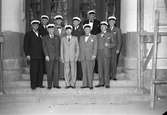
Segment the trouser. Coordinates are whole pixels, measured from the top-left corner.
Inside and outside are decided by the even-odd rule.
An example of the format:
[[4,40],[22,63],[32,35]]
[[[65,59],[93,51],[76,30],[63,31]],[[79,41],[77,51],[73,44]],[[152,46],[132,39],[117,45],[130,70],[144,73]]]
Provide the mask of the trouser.
[[111,61],[112,61],[111,57],[105,57],[104,60],[104,72],[105,80],[105,84],[103,85],[108,86],[110,85],[110,72],[111,74],[110,70],[111,66]]
[[112,51],[111,64],[111,77],[112,79],[116,78],[117,68],[117,58],[116,49],[113,49]]
[[98,57],[97,55],[98,65],[98,69],[99,81],[99,85],[104,85],[104,80],[105,82],[104,78],[105,80],[104,76],[105,78],[104,73],[104,59],[103,52],[102,51],[98,51]]
[[98,61],[96,57],[94,67],[94,73],[98,73]]
[[60,60],[59,65],[59,75],[62,79],[64,76],[64,62],[63,64]]
[[59,61],[55,59],[51,60],[48,61],[50,62],[46,62],[47,70],[47,77],[48,87],[52,87],[52,85],[55,86],[59,86]]
[[31,59],[30,62],[30,74],[31,88],[34,88],[42,86],[43,84],[42,85],[43,79],[43,71],[44,67],[43,66],[44,62],[43,61],[45,60],[41,59]]
[[66,86],[75,86],[76,80],[76,70],[77,72],[76,62],[74,61],[71,62],[70,60],[69,62],[65,62],[64,65],[64,74]]
[[83,76],[82,72],[82,68],[81,63],[80,61],[77,61],[77,80],[82,80],[82,76]]
[[81,62],[82,66],[83,78],[83,86],[93,87],[93,75],[94,77],[93,73],[95,62],[94,60],[84,60]]
[[99,79],[99,85],[102,85],[109,86],[110,82],[110,74],[111,70],[110,72],[111,61],[111,57],[105,57],[102,49],[101,52],[99,49],[97,58],[98,60],[98,65]]

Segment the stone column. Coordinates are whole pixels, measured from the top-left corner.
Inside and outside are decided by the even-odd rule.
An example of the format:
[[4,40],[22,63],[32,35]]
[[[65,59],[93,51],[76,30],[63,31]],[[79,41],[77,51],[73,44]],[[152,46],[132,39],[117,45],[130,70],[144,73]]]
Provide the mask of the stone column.
[[137,76],[137,70],[136,72],[137,66],[137,0],[122,0],[121,3],[121,21],[120,25],[122,32],[124,36],[123,38],[125,39],[123,44],[125,45],[125,54],[124,63],[125,67],[126,77],[131,80],[136,80]]
[[20,78],[22,69],[21,69],[23,57],[23,36],[25,32],[25,17],[24,0],[2,0],[2,7],[1,5],[2,11],[2,16],[1,25],[2,23],[1,29],[3,33],[4,39],[4,59],[3,63],[4,67],[4,77],[6,81],[12,81],[19,80]]

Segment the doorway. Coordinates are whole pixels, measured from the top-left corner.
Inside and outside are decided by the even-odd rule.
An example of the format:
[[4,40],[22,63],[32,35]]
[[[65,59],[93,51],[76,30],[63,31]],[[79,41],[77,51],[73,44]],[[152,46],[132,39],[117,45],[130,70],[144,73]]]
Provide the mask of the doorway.
[[27,18],[26,25],[26,30],[27,32],[30,28],[30,23],[32,19],[40,19],[40,16],[44,14],[48,15],[50,17],[50,21],[52,21],[54,16],[59,14],[63,16],[64,18],[65,23],[71,23],[72,17],[77,16],[78,16],[83,20],[85,20],[87,16],[87,11],[93,9],[95,9],[97,13],[96,12],[97,19],[101,20],[105,20],[107,16],[114,15],[116,16],[118,20],[117,22],[117,26],[120,26],[120,7],[121,1],[119,0],[26,0],[26,20]]

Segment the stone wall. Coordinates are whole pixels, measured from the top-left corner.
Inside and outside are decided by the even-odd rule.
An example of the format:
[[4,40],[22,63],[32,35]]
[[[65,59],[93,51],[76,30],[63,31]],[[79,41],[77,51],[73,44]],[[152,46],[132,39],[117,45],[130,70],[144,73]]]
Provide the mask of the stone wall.
[[15,32],[11,32],[7,31],[9,32],[3,32],[4,40],[4,55],[3,59],[4,58],[3,62],[4,74],[4,80],[7,81],[12,81],[19,80],[19,79],[21,75],[24,64],[23,61],[24,61],[23,44],[23,34]]

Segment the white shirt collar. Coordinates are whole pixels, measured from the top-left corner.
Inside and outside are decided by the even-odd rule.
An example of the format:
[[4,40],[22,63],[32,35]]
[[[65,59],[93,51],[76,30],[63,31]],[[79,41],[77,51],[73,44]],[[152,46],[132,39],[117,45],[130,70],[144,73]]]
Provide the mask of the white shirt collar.
[[79,25],[75,26],[77,27],[74,27],[75,30],[79,28]]
[[38,37],[39,36],[38,31],[33,30],[33,31],[36,35]]
[[111,29],[112,31],[114,27],[115,26],[113,26],[109,28]]
[[87,42],[91,34],[87,35],[85,37],[85,42]]
[[72,35],[66,35],[68,36],[66,37],[71,39]]

